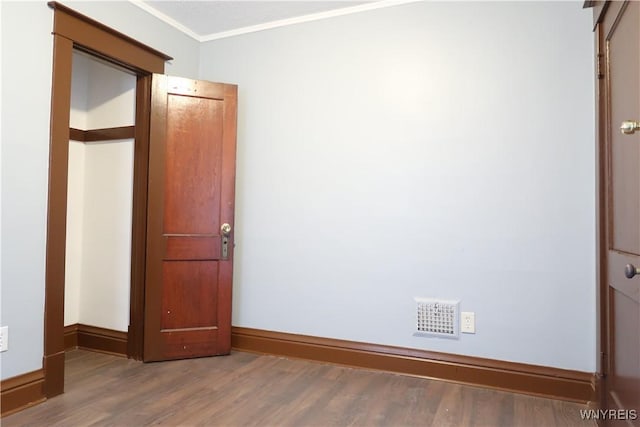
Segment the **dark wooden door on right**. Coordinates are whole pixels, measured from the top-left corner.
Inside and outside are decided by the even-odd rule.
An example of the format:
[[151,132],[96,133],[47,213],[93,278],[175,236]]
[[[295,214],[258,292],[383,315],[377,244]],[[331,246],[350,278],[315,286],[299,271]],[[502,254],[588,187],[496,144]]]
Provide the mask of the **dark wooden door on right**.
[[606,53],[605,88],[606,115],[604,129],[607,136],[608,175],[606,181],[608,197],[606,203],[608,222],[606,254],[607,285],[605,295],[600,295],[607,300],[607,349],[609,364],[604,381],[607,409],[620,409],[623,420],[612,421],[613,424],[630,425],[640,425],[640,420],[625,411],[630,410],[640,411],[640,274],[640,239],[640,129],[627,128],[635,121],[640,121],[640,2],[611,2],[602,23]]

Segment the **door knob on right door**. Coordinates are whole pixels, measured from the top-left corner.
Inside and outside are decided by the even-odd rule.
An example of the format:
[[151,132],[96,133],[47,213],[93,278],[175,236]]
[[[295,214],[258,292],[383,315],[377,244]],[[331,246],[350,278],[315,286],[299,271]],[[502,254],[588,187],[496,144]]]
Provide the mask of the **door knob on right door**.
[[640,274],[640,269],[636,268],[633,264],[627,264],[625,267],[625,276],[629,279],[633,278],[635,276]]

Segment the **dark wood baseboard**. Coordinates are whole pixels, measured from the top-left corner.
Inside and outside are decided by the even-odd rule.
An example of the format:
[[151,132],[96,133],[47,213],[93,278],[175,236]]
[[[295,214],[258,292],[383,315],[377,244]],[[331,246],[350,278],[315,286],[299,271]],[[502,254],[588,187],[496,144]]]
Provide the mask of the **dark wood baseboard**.
[[590,403],[590,406],[594,409],[605,409],[604,391],[603,382],[603,378],[601,373],[596,373],[594,376],[594,397]]
[[116,140],[133,139],[135,136],[135,126],[124,126],[122,127],[107,128],[99,129],[83,130],[74,128],[70,128],[70,138],[68,139],[81,142],[88,142],[105,141]]
[[0,398],[1,416],[3,417],[39,403],[45,400],[44,379],[44,372],[42,368],[38,370],[3,380],[0,384]]
[[75,324],[64,327],[64,343],[67,350],[79,348],[127,357],[127,349],[128,333],[97,327],[80,324]]
[[65,350],[72,350],[78,348],[78,330],[79,324],[72,324],[64,327],[64,346]]
[[538,396],[584,403],[596,401],[596,374],[569,370],[510,362],[397,347],[284,333],[232,326],[232,347],[237,350],[276,355],[392,372],[421,377],[448,381]]

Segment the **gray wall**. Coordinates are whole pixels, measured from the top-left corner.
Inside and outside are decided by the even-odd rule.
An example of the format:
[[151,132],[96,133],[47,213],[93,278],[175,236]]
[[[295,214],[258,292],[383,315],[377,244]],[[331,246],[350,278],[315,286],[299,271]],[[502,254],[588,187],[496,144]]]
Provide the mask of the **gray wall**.
[[[591,14],[575,2],[444,2],[419,2],[203,43],[201,49],[200,78],[239,84],[236,238],[233,325],[409,347],[587,371],[595,371],[595,244],[594,107]],[[461,310],[476,312],[477,333],[454,340],[415,337],[415,297],[461,299]]]
[[[580,9],[580,3],[415,3],[235,37],[201,45],[127,2],[67,2],[73,8],[177,58],[166,67],[169,74],[235,83],[240,86],[234,325],[427,349],[587,371],[595,371],[595,262],[592,38],[589,12]],[[10,326],[10,350],[0,355],[3,379],[42,367],[45,244],[53,15],[44,2],[1,2],[1,163],[2,219],[0,324]],[[477,333],[454,341],[414,337],[414,296],[460,298],[463,311],[476,311]]]

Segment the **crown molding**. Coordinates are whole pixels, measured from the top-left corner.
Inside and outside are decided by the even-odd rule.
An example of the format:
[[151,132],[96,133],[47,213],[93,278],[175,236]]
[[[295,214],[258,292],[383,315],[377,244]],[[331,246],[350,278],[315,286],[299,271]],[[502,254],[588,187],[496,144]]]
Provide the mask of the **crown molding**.
[[167,15],[155,9],[141,0],[130,0],[128,1],[169,25],[180,31],[199,42],[206,42],[246,34],[292,25],[346,15],[411,3],[423,1],[424,0],[383,0],[355,6],[348,7],[290,18],[239,28],[232,30],[204,35],[199,35]]
[[141,0],[129,0],[129,2],[157,18],[188,36],[196,40],[197,41],[202,42],[201,37],[187,27],[175,20],[169,16],[159,11]]
[[366,11],[385,8],[410,3],[418,2],[423,0],[383,0],[370,3],[311,14],[269,22],[252,26],[249,26],[223,32],[215,33],[199,37],[201,42],[206,42],[255,32],[319,20],[358,13]]

